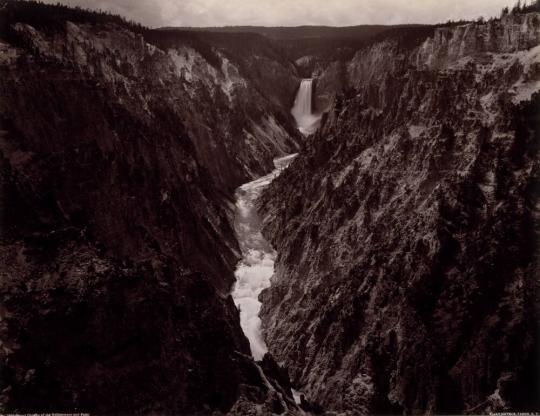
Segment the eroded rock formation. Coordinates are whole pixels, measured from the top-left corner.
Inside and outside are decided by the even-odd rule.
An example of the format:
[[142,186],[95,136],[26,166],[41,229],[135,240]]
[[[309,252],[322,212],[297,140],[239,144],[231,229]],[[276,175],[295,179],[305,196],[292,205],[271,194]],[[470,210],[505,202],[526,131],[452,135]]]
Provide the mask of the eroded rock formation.
[[537,13],[484,23],[435,30],[435,36],[406,49],[390,39],[363,49],[343,67],[348,93],[335,99],[321,129],[291,166],[263,193],[260,203],[265,220],[265,234],[279,252],[271,287],[262,293],[262,317],[266,340],[273,355],[288,368],[294,386],[328,409],[354,414],[391,413],[477,413],[506,410],[537,410],[538,368],[538,162],[540,86],[540,44]]

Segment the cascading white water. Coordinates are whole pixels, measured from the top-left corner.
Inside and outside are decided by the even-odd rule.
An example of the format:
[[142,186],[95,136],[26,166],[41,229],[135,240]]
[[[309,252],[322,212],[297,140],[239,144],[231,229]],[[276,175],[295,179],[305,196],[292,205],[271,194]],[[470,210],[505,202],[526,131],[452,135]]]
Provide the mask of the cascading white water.
[[232,293],[233,300],[240,310],[240,321],[242,329],[249,341],[253,357],[260,361],[268,350],[261,333],[261,322],[259,315],[261,304],[258,297],[262,290],[270,286],[270,279],[274,272],[274,262],[277,254],[261,234],[262,222],[256,210],[255,201],[265,187],[292,161],[296,154],[274,160],[275,170],[268,175],[243,185],[237,190],[236,195],[235,229],[243,257],[237,267],[235,274],[237,281]]
[[301,133],[308,135],[315,132],[319,125],[321,114],[313,114],[312,110],[313,92],[313,79],[309,78],[310,79],[303,79],[299,87],[291,113],[294,117]]
[[[275,168],[270,174],[243,185],[236,190],[235,229],[243,258],[238,264],[235,272],[236,282],[232,292],[233,299],[240,312],[240,323],[243,331],[249,341],[252,355],[255,360],[262,360],[268,349],[262,334],[259,314],[262,305],[258,298],[261,292],[270,286],[270,280],[274,272],[274,264],[277,254],[270,244],[265,240],[261,232],[262,222],[257,212],[255,203],[261,193],[290,163],[298,154],[294,154],[273,160]],[[312,114],[312,79],[303,79],[301,84],[291,112],[296,119],[299,130],[305,135],[313,134],[318,127],[321,115]],[[293,390],[293,396],[295,404],[300,404],[300,398],[301,392]],[[281,400],[285,407],[285,398],[280,394]],[[263,370],[260,374],[266,379]],[[272,388],[271,384],[267,380],[267,385]]]
[[[245,184],[238,188],[236,195],[235,229],[243,257],[237,267],[235,274],[237,281],[233,290],[232,295],[235,303],[240,310],[240,320],[241,326],[250,343],[252,355],[256,360],[260,360],[268,350],[261,333],[261,322],[259,316],[261,305],[258,297],[262,290],[270,286],[270,279],[274,271],[274,264],[276,253],[271,246],[264,238],[261,233],[262,223],[256,211],[255,202],[262,191],[292,160],[296,154],[279,158],[274,160],[275,170],[269,174],[254,181]],[[291,112],[296,119],[299,130],[305,135],[312,134],[318,127],[321,115],[312,114],[312,103],[313,79],[304,79],[301,83]]]
[[298,114],[303,115],[310,115],[312,112],[312,93],[313,79],[303,79],[301,82],[293,110],[298,112]]

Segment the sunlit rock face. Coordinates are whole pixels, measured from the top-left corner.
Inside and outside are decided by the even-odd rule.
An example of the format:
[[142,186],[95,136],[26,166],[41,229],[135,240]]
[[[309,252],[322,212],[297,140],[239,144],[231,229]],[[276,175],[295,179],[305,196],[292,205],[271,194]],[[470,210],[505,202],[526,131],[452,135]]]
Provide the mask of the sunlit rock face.
[[[349,92],[335,100],[320,129],[307,148],[263,194],[259,203],[265,225],[264,234],[279,252],[270,288],[262,292],[262,327],[270,352],[288,368],[294,386],[328,409],[352,414],[427,413],[442,414],[537,409],[538,370],[537,311],[538,275],[538,168],[539,48],[533,24],[518,36],[530,40],[487,50],[466,48],[460,55],[429,68],[424,52],[438,38],[419,40],[415,48],[399,48],[397,42],[388,41],[365,48],[346,64]],[[468,33],[486,33],[496,26],[504,33],[515,33],[516,21],[533,22],[537,14],[493,23],[468,25]],[[465,37],[463,26],[444,30],[450,39]]]
[[416,63],[420,66],[425,65],[431,68],[442,68],[462,58],[469,57],[485,53],[510,53],[531,48],[540,44],[540,19],[537,13],[521,14],[508,15],[499,20],[494,20],[482,25],[472,23],[461,25],[456,28],[442,28],[436,29],[434,36],[426,41],[418,51],[418,59]]
[[[405,71],[412,67],[428,70],[443,70],[468,63],[479,65],[489,65],[491,56],[498,55],[504,59],[504,54],[527,51],[540,43],[540,19],[537,13],[508,15],[498,20],[492,20],[483,24],[471,23],[455,26],[435,28],[420,28],[394,33],[388,33],[383,41],[375,42],[359,50],[350,61],[335,61],[317,69],[317,93],[315,99],[319,108],[328,109],[337,93],[352,94],[365,87],[372,88],[371,95],[379,94],[379,90],[374,87],[377,83],[387,82],[387,75]],[[390,89],[382,89],[391,95]]]
[[335,60],[327,63],[320,63],[314,70],[317,80],[316,90],[314,99],[316,107],[319,111],[324,111],[332,106],[335,97],[341,95],[349,96],[356,93],[363,85],[373,88],[372,94],[377,92],[374,86],[383,81],[388,73],[408,69],[409,61],[417,56],[413,53],[429,36],[433,35],[435,28],[422,26],[417,28],[404,28],[392,30],[366,41],[367,45],[360,48],[348,59]]
[[[242,332],[238,312],[229,293],[240,252],[232,226],[232,191],[240,184],[272,169],[272,158],[295,150],[299,136],[288,110],[298,81],[291,65],[263,43],[259,58],[249,61],[234,52],[235,44],[217,48],[200,41],[185,42],[175,37],[168,45],[123,23],[86,23],[84,15],[75,22],[61,21],[50,24],[43,13],[33,12],[35,22],[17,21],[9,7],[27,7],[14,2],[1,9],[0,44],[0,166],[1,188],[0,253],[1,338],[0,412],[60,412],[194,414],[229,411],[237,401],[264,409],[274,403],[267,382],[250,356],[249,344]],[[283,87],[266,96],[255,74],[261,65],[273,68],[265,82],[274,74]]]
[[[67,22],[62,30],[52,34],[40,32],[26,23],[13,23],[15,36],[41,58],[66,64],[111,86],[127,104],[141,106],[136,110],[145,116],[151,116],[146,108],[159,91],[163,107],[170,108],[182,119],[188,134],[196,149],[198,158],[220,186],[232,190],[248,179],[264,174],[272,169],[272,160],[276,155],[288,153],[297,148],[292,118],[288,112],[297,82],[294,66],[262,40],[258,56],[240,55],[236,50],[245,47],[242,38],[223,45],[206,44],[213,41],[198,40],[192,45],[174,32],[163,34],[159,32],[142,35],[117,26],[100,26]],[[280,83],[268,94],[268,83]],[[264,69],[265,75],[257,75]]]

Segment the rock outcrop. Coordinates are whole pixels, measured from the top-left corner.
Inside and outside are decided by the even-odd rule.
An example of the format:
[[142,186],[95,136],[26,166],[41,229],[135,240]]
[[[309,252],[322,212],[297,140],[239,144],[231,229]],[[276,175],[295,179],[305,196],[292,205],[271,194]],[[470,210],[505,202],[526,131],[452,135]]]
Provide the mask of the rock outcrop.
[[[199,160],[211,174],[218,185],[231,191],[241,183],[272,170],[272,158],[297,148],[293,122],[288,112],[297,82],[294,66],[263,41],[259,42],[261,50],[259,55],[234,55],[235,48],[246,47],[241,38],[227,44],[214,46],[211,39],[185,39],[182,33],[168,32],[151,32],[135,33],[126,28],[108,24],[101,25],[75,24],[67,21],[61,30],[50,33],[40,31],[25,23],[15,23],[11,25],[14,46],[30,52],[31,67],[38,63],[63,66],[62,75],[98,79],[101,84],[110,86],[132,106],[138,105],[141,114],[147,115],[148,102],[159,95],[162,107],[172,109],[182,121],[191,140],[195,146]],[[17,49],[7,47],[8,62],[25,60],[27,56],[17,56]],[[280,83],[280,87],[268,92],[269,80]],[[264,68],[266,76],[256,77]]]
[[537,13],[529,13],[527,14],[515,14],[507,15],[498,20],[492,20],[484,24],[471,23],[454,27],[446,27],[436,29],[434,36],[427,40],[418,51],[417,66],[424,65],[431,69],[444,68],[453,62],[463,58],[472,58],[484,53],[511,53],[532,48],[540,44],[540,19]]
[[[327,409],[353,414],[479,413],[508,410],[538,410],[538,241],[539,235],[538,174],[540,50],[536,14],[511,16],[500,21],[435,30],[435,35],[411,49],[388,40],[362,50],[341,69],[349,91],[336,98],[319,131],[288,169],[263,192],[260,202],[267,237],[279,252],[271,287],[262,293],[262,318],[266,341],[273,356],[287,367],[294,386]],[[489,39],[489,48],[479,47],[478,39]],[[455,44],[465,45],[454,54]]]
[[[153,32],[87,12],[26,2],[3,2],[0,12],[0,175],[1,179],[0,276],[0,409],[4,412],[56,412],[197,414],[231,410],[238,401],[248,406],[272,410],[279,396],[250,356],[248,343],[240,328],[238,312],[229,294],[239,253],[231,222],[232,212],[231,191],[240,183],[270,170],[273,157],[296,150],[298,137],[288,110],[287,94],[293,97],[296,78],[293,66],[266,45],[254,62],[234,52],[234,45],[221,47],[175,35],[165,41]],[[275,75],[284,87],[266,96],[264,83]],[[270,66],[274,69],[263,78],[252,75],[259,66]],[[66,11],[78,19],[73,22],[60,17]]]
[[439,27],[420,27],[389,30],[372,39],[370,44],[356,52],[351,60],[336,60],[316,69],[317,81],[317,99],[319,110],[325,110],[331,105],[335,96],[341,93],[348,95],[365,86],[373,86],[383,81],[389,73],[394,73],[412,68],[431,70],[443,70],[459,62],[483,62],[490,53],[501,56],[532,48],[540,43],[540,19],[536,13],[506,15],[500,19],[490,20],[484,24],[472,23]]

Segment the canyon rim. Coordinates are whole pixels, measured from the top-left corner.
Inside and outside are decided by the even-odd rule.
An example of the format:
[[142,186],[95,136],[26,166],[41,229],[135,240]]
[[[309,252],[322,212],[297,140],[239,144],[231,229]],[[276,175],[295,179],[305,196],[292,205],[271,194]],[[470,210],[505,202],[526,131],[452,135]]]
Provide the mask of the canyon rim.
[[45,414],[50,413],[196,415],[429,415],[540,414],[540,251],[540,0],[504,5],[441,1],[439,6],[412,0],[406,9],[399,0],[307,4],[248,2],[79,0],[56,3],[19,0],[0,0],[0,414]]

